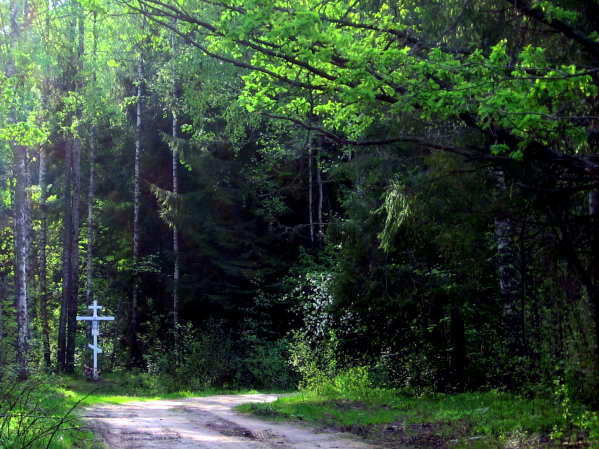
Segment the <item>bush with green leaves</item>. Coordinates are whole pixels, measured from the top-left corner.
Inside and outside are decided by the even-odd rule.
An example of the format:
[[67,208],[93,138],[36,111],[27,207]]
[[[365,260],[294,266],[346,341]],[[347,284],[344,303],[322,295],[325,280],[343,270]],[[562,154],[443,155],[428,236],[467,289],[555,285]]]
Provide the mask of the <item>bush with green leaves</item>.
[[599,443],[599,415],[597,411],[591,411],[575,400],[568,384],[559,379],[554,380],[554,381],[554,388],[553,395],[559,409],[558,421],[553,427],[551,437],[555,439],[560,439],[566,436],[581,432],[588,434],[590,440]]
[[298,379],[296,374],[292,370],[289,361],[288,344],[288,340],[284,338],[276,341],[262,341],[252,336],[245,339],[245,344],[247,348],[246,354],[242,361],[242,365],[247,371],[249,375],[249,384],[257,388],[271,388],[287,390],[296,388]]
[[[213,388],[230,388],[251,387],[269,389],[294,389],[297,385],[297,377],[289,363],[288,339],[268,340],[249,333],[235,340],[220,322],[212,321],[200,328],[194,328],[191,324],[179,325],[175,342],[156,338],[149,341],[145,357],[147,367],[148,377],[158,380],[166,391],[177,391],[183,389],[195,391]],[[142,376],[139,381],[149,381]]]
[[238,357],[234,349],[233,341],[224,329],[221,323],[210,322],[202,329],[193,328],[190,324],[179,326],[175,340],[167,341],[156,338],[146,353],[145,358],[149,373],[162,378],[162,382],[166,385],[167,389],[173,391],[183,389],[200,390],[212,387],[234,386],[236,380],[234,375],[237,371]]
[[290,358],[290,363],[300,377],[300,388],[315,391],[319,391],[326,382],[337,375],[339,363],[338,356],[339,342],[334,331],[330,330],[325,338],[314,340],[304,331],[297,331],[292,334],[289,346]]

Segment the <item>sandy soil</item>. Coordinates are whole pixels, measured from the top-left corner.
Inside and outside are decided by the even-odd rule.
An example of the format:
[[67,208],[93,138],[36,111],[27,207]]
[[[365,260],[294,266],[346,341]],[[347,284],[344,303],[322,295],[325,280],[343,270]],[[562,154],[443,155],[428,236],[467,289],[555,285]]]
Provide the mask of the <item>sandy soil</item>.
[[276,399],[276,395],[258,394],[248,395],[226,395],[176,400],[166,400],[143,402],[134,402],[122,405],[101,405],[86,409],[83,416],[89,426],[100,439],[113,449],[296,449],[374,449],[374,446],[352,439],[351,435],[319,430],[295,424],[269,422],[236,413],[233,409],[237,405],[249,402],[268,402]]

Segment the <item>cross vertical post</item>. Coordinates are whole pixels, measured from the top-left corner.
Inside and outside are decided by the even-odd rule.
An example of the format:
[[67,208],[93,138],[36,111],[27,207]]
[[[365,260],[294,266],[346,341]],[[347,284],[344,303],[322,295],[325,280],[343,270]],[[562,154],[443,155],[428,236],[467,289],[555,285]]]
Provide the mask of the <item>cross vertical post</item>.
[[100,329],[99,325],[100,321],[110,321],[114,320],[114,316],[98,316],[97,311],[103,308],[97,304],[97,300],[93,300],[93,304],[87,307],[92,310],[92,316],[78,316],[75,318],[79,321],[91,321],[91,329],[93,344],[88,344],[88,346],[93,352],[93,372],[92,377],[94,381],[99,379],[97,365],[98,359],[97,355],[102,353],[101,349],[98,345],[98,340],[100,333]]

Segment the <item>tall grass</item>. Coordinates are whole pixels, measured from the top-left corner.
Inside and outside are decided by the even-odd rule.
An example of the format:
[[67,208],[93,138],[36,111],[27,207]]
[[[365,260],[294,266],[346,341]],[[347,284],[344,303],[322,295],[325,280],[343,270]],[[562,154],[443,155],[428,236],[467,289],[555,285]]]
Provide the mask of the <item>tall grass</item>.
[[46,379],[37,378],[24,382],[10,382],[5,380],[0,386],[0,449],[55,449],[84,448],[91,447],[93,436],[81,429],[80,422],[74,412],[80,404],[81,400],[68,400],[56,390],[53,384]]

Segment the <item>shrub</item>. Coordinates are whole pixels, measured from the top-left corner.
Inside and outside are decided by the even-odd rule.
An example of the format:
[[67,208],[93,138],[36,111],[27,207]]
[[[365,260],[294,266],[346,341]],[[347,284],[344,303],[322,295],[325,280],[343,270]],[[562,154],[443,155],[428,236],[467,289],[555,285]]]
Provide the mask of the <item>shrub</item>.
[[338,373],[338,361],[337,356],[338,352],[339,342],[334,331],[329,331],[327,337],[316,342],[311,341],[305,332],[297,331],[292,334],[289,346],[290,358],[290,363],[300,377],[300,388],[317,391],[331,379],[335,377]]
[[151,342],[145,356],[149,374],[160,377],[162,383],[169,392],[183,389],[200,390],[212,387],[230,386],[235,383],[234,373],[237,372],[238,357],[235,352],[233,343],[229,335],[225,332],[221,323],[210,322],[202,329],[195,329],[190,325],[180,326],[177,332],[176,344],[174,349],[158,337]]
[[248,383],[255,387],[261,388],[291,389],[296,387],[297,383],[297,377],[292,371],[289,362],[288,342],[287,339],[281,339],[273,342],[265,341],[260,341],[254,337],[246,339],[247,349],[247,354],[243,361],[243,365],[249,374]]

